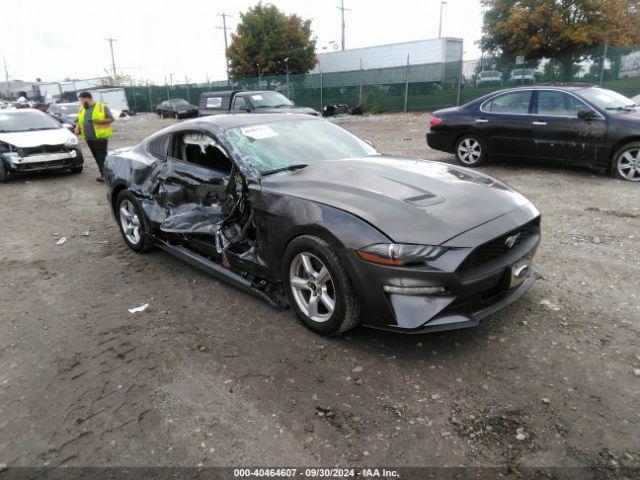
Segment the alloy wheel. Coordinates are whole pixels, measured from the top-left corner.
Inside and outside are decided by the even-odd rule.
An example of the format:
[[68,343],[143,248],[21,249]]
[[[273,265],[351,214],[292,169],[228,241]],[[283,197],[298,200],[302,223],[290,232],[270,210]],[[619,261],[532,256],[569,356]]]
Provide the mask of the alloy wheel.
[[299,309],[311,320],[320,323],[325,322],[331,318],[336,306],[336,295],[334,283],[328,269],[318,257],[310,253],[302,252],[296,255],[290,266],[289,278],[293,297]]
[[633,148],[627,150],[620,155],[617,162],[617,166],[618,172],[623,179],[630,181],[640,181],[640,148]]
[[131,244],[136,245],[141,241],[141,231],[140,220],[133,204],[129,199],[125,199],[120,203],[119,216],[120,222],[124,235]]
[[476,140],[472,138],[466,138],[460,142],[458,146],[458,156],[461,161],[466,164],[471,165],[477,164],[482,155],[482,151],[480,143]]

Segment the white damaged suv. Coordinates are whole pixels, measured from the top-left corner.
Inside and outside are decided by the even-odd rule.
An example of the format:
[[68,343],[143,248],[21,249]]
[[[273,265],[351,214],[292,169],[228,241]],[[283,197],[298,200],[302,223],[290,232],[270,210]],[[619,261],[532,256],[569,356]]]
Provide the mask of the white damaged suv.
[[52,117],[38,110],[32,109],[20,109],[16,110],[0,110],[0,184],[12,174],[51,170],[59,170],[66,169],[73,173],[80,173],[83,167],[84,160],[75,135]]

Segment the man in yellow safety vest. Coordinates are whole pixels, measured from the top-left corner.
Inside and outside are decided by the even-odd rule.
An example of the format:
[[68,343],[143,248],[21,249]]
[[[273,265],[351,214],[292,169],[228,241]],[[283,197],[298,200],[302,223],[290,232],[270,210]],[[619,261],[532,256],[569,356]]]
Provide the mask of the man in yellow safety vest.
[[104,182],[103,175],[103,168],[105,159],[107,154],[108,140],[112,134],[112,129],[111,125],[114,119],[107,105],[104,103],[94,101],[90,92],[84,92],[79,93],[79,98],[81,105],[75,130],[77,134],[82,134],[97,164],[100,174],[96,180],[100,182]]

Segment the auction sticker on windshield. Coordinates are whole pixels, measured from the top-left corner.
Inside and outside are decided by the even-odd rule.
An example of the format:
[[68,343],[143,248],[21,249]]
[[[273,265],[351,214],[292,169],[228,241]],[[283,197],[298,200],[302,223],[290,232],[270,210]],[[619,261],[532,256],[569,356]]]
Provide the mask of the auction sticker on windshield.
[[256,94],[251,96],[252,100],[260,101],[264,99],[263,98],[262,95]]
[[279,135],[267,125],[256,125],[254,126],[246,127],[242,127],[241,131],[244,136],[251,138],[255,140],[259,140],[274,137]]

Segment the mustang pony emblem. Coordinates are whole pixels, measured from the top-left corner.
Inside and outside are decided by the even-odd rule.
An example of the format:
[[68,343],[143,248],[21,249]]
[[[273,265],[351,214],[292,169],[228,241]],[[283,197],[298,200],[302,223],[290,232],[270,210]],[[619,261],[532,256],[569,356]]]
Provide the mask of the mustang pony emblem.
[[505,245],[509,248],[513,248],[513,247],[517,241],[520,236],[520,233],[517,233],[517,234],[507,237],[505,241]]

